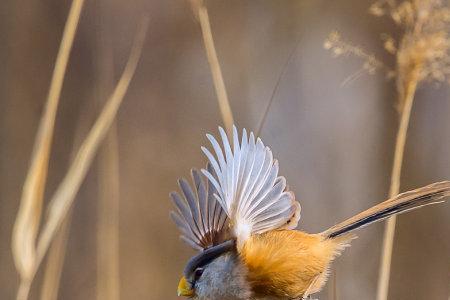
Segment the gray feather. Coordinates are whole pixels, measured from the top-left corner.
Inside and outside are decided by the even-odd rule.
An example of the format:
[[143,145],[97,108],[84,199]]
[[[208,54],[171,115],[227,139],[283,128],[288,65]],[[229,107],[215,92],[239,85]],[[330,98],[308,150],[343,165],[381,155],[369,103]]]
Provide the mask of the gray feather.
[[[221,243],[228,237],[228,227],[226,226],[228,219],[225,212],[214,196],[218,191],[208,182],[206,185],[201,174],[198,170],[192,169],[191,174],[194,185],[194,191],[187,180],[183,179],[179,179],[179,185],[184,197],[174,191],[170,195],[177,210],[170,213],[171,217],[181,232],[180,238],[196,250],[202,250]],[[208,170],[215,174],[211,167],[207,166]]]
[[250,285],[247,281],[247,270],[243,264],[235,253],[229,253],[219,257],[206,266],[205,267],[202,275],[195,284],[196,299],[201,300],[246,300],[251,298],[252,294],[250,289]]

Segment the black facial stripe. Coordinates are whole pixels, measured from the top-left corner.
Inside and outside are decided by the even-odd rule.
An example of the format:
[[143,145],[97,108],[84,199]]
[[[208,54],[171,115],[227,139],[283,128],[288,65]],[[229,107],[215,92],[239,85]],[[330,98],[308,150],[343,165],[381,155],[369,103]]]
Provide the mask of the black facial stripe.
[[235,240],[228,240],[216,246],[209,248],[195,256],[190,259],[185,267],[184,274],[187,279],[194,273],[197,268],[202,267],[221,255],[235,248]]

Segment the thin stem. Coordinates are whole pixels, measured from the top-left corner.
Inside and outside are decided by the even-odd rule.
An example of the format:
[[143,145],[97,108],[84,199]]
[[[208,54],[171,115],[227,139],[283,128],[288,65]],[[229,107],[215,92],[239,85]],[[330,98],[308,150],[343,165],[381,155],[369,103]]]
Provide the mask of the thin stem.
[[30,280],[24,279],[26,280],[21,280],[19,286],[17,295],[17,299],[28,299],[29,294],[31,287],[31,285],[32,281]]
[[[41,292],[40,300],[57,300],[58,298],[59,287],[67,249],[67,245],[69,237],[72,217],[72,209],[70,209],[63,223],[51,244],[47,258]],[[80,116],[75,130],[73,147],[72,149],[71,158],[72,160],[75,156],[83,139],[83,133],[87,131],[90,122],[86,121],[92,118],[93,111],[91,108],[90,102],[89,101],[81,111],[83,112]]]
[[[120,202],[119,177],[119,163],[118,144],[117,125],[115,120],[109,131],[101,148],[99,149],[97,174],[98,178],[98,207],[97,212],[98,216],[97,227],[97,275],[96,300],[116,300],[120,299],[119,242],[119,206]],[[99,99],[105,99],[109,90],[113,89],[114,75],[114,58],[112,44],[111,33],[108,26],[109,16],[105,1],[99,1],[99,30],[97,48],[98,58],[97,56],[98,88],[97,94]]]
[[336,267],[335,267],[332,272],[331,277],[331,281],[329,289],[329,299],[333,300],[337,300],[338,299],[337,294],[337,274]]
[[119,194],[119,174],[118,141],[116,124],[113,124],[100,151],[98,172],[99,182],[99,201],[97,229],[97,300],[116,300],[120,299],[120,283],[119,260],[119,207],[120,201]]
[[148,18],[145,18],[135,39],[133,47],[122,75],[113,92],[103,108],[95,123],[80,147],[65,176],[55,192],[49,204],[49,213],[46,221],[43,226],[37,245],[36,252],[36,258],[27,280],[20,287],[17,300],[26,300],[29,293],[29,289],[34,278],[56,234],[67,215],[83,180],[90,166],[98,148],[105,137],[114,119],[136,69],[142,49],[148,24]]
[[298,47],[300,43],[300,40],[298,40],[295,45],[295,46],[290,53],[283,66],[275,84],[274,88],[273,88],[271,96],[267,104],[263,113],[263,115],[258,125],[256,132],[256,136],[260,136],[262,130],[267,118],[268,114],[279,88],[281,81],[285,74],[288,68],[289,64],[294,56]]
[[45,109],[39,125],[30,165],[24,185],[19,210],[13,230],[12,244],[13,250],[13,255],[16,267],[21,277],[21,281],[17,297],[18,300],[24,300],[28,298],[29,291],[36,266],[36,258],[35,243],[41,217],[43,198],[47,174],[51,145],[54,129],[55,118],[65,74],[76,31],[78,26],[80,15],[85,0],[73,0],[65,26],[51,81]]
[[50,247],[45,269],[41,292],[40,300],[57,300],[61,277],[62,271],[64,264],[71,224],[72,214],[71,210],[66,217],[62,225],[56,235]]
[[50,201],[50,207],[48,220],[44,225],[42,231],[37,247],[37,267],[41,263],[56,232],[65,217],[84,178],[99,146],[105,137],[114,119],[136,69],[139,60],[145,37],[148,23],[148,17],[142,24],[137,35],[126,66],[119,81],[116,86],[114,91],[108,100],[88,135],[83,142],[76,156],[64,178]]
[[[403,106],[401,112],[399,127],[397,133],[393,164],[391,176],[391,180],[389,194],[389,198],[396,196],[400,191],[401,172],[409,122],[415,94],[417,88],[418,80],[417,71],[412,71],[410,79],[407,84],[404,96]],[[386,300],[388,295],[389,284],[391,263],[395,232],[396,220],[396,216],[389,218],[385,227],[379,276],[377,295],[377,300]]]
[[204,44],[208,60],[212,74],[214,84],[222,117],[227,132],[231,137],[232,128],[234,121],[232,112],[230,104],[228,98],[222,73],[214,43],[207,9],[205,5],[202,3],[198,5],[198,17],[200,22]]

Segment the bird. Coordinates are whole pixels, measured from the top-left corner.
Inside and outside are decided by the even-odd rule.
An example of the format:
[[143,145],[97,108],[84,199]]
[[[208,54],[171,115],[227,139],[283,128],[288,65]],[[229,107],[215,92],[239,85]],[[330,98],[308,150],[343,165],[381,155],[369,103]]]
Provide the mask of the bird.
[[285,177],[278,175],[279,165],[270,148],[252,133],[243,129],[240,139],[235,125],[230,140],[223,128],[219,127],[222,144],[211,134],[206,134],[214,151],[201,147],[208,161],[204,169],[191,169],[193,188],[186,179],[179,179],[180,193],[174,191],[170,195],[176,208],[170,214],[181,233],[180,238],[199,252],[187,262],[178,286],[178,296],[201,300],[282,300],[303,299],[320,291],[326,283],[333,260],[339,256],[355,237],[354,230],[385,219],[391,216],[432,204],[443,202],[443,198],[450,195],[450,181],[443,181],[397,195],[319,233],[312,234],[296,229],[301,215],[301,207],[293,192],[289,190]]

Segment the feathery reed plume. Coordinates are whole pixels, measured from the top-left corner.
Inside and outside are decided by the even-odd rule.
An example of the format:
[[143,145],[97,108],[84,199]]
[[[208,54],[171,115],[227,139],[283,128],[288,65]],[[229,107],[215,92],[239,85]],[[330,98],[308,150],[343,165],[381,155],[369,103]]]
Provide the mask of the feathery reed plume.
[[148,22],[146,17],[137,35],[127,63],[121,77],[114,90],[87,136],[84,140],[65,176],[52,197],[49,204],[49,213],[43,225],[38,239],[36,248],[33,248],[34,258],[30,263],[31,267],[27,270],[26,277],[21,277],[21,281],[17,297],[18,300],[23,300],[28,298],[29,291],[34,277],[47,252],[49,247],[62,223],[66,217],[77,192],[87,172],[97,150],[108,131],[113,121],[131,80],[138,63],[144,40]]
[[205,48],[213,79],[215,89],[223,121],[228,135],[231,136],[232,132],[232,127],[234,123],[232,111],[228,98],[222,73],[220,65],[215,47],[208,14],[207,8],[203,0],[190,0],[191,6],[194,12],[194,14],[198,19],[200,23]]
[[[102,146],[99,151],[97,172],[98,180],[98,199],[99,201],[97,211],[98,216],[97,227],[97,275],[96,296],[97,300],[120,300],[119,245],[119,175],[118,140],[116,122],[113,122]],[[104,99],[107,92],[113,87],[114,75],[114,61],[111,34],[107,22],[109,20],[105,4],[109,2],[99,1],[99,31],[97,35],[97,55],[98,99]]]
[[84,1],[85,0],[73,0],[65,26],[51,81],[45,109],[39,125],[29,169],[26,178],[23,188],[19,209],[13,229],[12,242],[12,252],[16,268],[20,276],[21,281],[17,297],[19,299],[26,299],[36,267],[36,250],[35,246],[41,218],[43,198],[47,176],[49,158],[54,128],[55,118],[60,96],[65,73],[69,57]]
[[371,75],[375,74],[378,71],[383,71],[388,78],[393,78],[395,73],[393,69],[384,64],[381,60],[378,59],[372,54],[367,53],[364,49],[359,46],[353,45],[348,42],[343,40],[340,33],[337,31],[332,31],[324,42],[324,48],[331,51],[334,57],[345,56],[355,56],[363,60],[364,62],[360,70],[359,70],[346,81],[355,79],[360,76],[366,72]]
[[[389,78],[395,78],[398,97],[397,106],[400,116],[399,125],[397,133],[391,177],[389,197],[397,195],[400,191],[400,182],[403,158],[410,115],[416,90],[419,84],[426,81],[443,82],[448,81],[450,74],[450,39],[448,30],[450,23],[450,9],[440,0],[406,0],[402,1],[390,0],[378,0],[371,5],[369,12],[376,17],[388,16],[401,28],[401,36],[397,41],[388,34],[383,34],[384,47],[387,52],[395,56],[396,65],[394,69],[387,67],[372,55],[368,54],[360,48],[343,42],[339,34],[333,32],[324,43],[324,47],[332,51],[335,56],[346,54],[352,54],[364,59],[363,70],[367,70],[371,74],[383,68]],[[395,215],[388,220],[385,229],[381,260],[377,294],[377,300],[387,300],[396,219]]]

